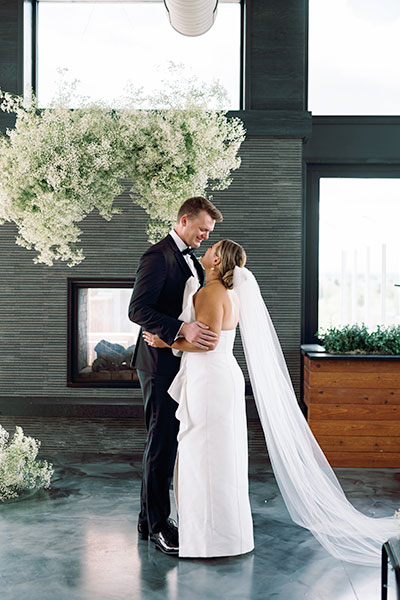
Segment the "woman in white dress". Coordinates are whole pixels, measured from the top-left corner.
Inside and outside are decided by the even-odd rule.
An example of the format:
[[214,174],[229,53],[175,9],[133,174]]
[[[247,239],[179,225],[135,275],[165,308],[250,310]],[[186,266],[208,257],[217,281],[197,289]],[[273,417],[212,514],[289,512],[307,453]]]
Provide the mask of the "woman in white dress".
[[[169,393],[179,405],[176,414],[180,424],[178,439],[178,453],[175,471],[174,486],[179,518],[179,557],[216,557],[242,554],[250,551],[254,548],[252,519],[248,490],[248,463],[247,428],[245,406],[245,385],[242,372],[233,355],[233,347],[239,316],[239,302],[233,288],[233,270],[235,266],[244,267],[246,256],[243,248],[231,240],[223,240],[208,249],[201,262],[205,272],[205,285],[191,298],[181,318],[186,321],[196,320],[207,324],[219,337],[217,347],[211,351],[201,351],[183,339],[179,339],[172,345],[173,349],[184,351],[179,372],[169,389]],[[155,347],[166,347],[156,336],[145,333],[144,338]]]
[[[382,543],[399,532],[398,521],[393,517],[372,518],[358,511],[348,502],[338,480],[313,435],[299,407],[278,338],[254,276],[244,265],[246,258],[243,248],[231,240],[224,240],[209,248],[202,260],[206,275],[206,285],[194,295],[181,315],[183,321],[201,320],[219,335],[219,341],[215,350],[206,352],[179,338],[173,345],[173,351],[183,350],[181,367],[168,392],[179,404],[176,415],[180,422],[175,488],[179,519],[180,557],[207,557],[239,554],[253,550],[253,537],[247,478],[247,443],[243,376],[232,354],[235,329],[238,321],[254,396],[275,477],[290,515],[297,524],[310,530],[327,551],[339,559],[363,565],[379,566]],[[144,336],[148,343],[157,347],[167,347],[158,337],[146,332]]]

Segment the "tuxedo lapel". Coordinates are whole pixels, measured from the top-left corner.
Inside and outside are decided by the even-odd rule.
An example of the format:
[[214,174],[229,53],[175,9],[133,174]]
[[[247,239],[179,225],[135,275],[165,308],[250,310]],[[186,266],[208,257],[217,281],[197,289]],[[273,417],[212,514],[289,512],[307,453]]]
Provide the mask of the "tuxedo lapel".
[[178,249],[176,249],[175,253],[176,259],[177,257],[178,262],[183,269],[188,278],[189,277],[193,276],[193,274],[188,264],[183,256],[181,251]]
[[200,285],[203,286],[204,280],[204,271],[197,257],[193,256],[192,255],[192,259],[198,275],[199,279]]
[[[187,278],[194,275],[193,274],[181,251],[177,246],[175,242],[172,237],[168,233],[167,239],[173,251],[180,266],[184,272]],[[200,263],[196,257],[192,255],[192,259],[197,273],[199,278],[200,285],[203,286],[204,280],[204,271]]]
[[191,276],[193,276],[193,274],[190,268],[182,254],[182,253],[176,245],[172,237],[168,234],[167,239],[171,247],[171,248],[175,255],[177,261],[186,276],[186,279]]

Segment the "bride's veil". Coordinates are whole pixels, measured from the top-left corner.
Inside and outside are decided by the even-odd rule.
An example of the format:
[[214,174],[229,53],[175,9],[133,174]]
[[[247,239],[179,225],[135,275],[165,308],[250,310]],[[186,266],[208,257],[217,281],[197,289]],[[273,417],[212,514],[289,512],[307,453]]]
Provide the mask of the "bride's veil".
[[263,429],[274,474],[284,500],[291,517],[296,523],[310,530],[320,543],[336,558],[365,565],[379,565],[381,544],[398,533],[398,522],[394,517],[380,518],[369,517],[356,510],[348,501],[334,473],[312,433],[299,407],[276,332],[253,274],[246,268],[234,267],[234,288],[240,299],[240,330],[255,401]]

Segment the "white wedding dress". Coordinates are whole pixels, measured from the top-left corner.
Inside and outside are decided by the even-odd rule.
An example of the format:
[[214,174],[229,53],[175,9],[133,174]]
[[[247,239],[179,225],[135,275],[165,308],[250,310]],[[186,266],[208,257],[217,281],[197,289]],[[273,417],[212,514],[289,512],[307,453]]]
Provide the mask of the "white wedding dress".
[[[205,353],[183,353],[181,367],[168,392],[178,403],[177,416],[180,421],[179,440],[175,487],[179,518],[180,556],[204,557],[233,555],[247,552],[253,549],[253,534],[248,492],[247,467],[247,441],[243,375],[232,354],[235,331],[223,331],[216,350]],[[399,535],[399,523],[393,516],[374,518],[357,511],[347,499],[335,474],[325,457],[299,407],[279,341],[256,280],[247,268],[234,267],[234,290],[240,305],[239,326],[255,401],[267,444],[270,461],[285,504],[294,522],[308,529],[330,554],[339,559],[363,565],[380,566],[381,544],[391,537]],[[186,308],[181,315],[182,320],[191,321],[195,319],[191,290]]]
[[[236,330],[221,331],[220,340],[215,350],[207,352],[183,352],[180,369],[168,392],[179,405],[176,414],[180,424],[178,439],[178,452],[175,468],[174,487],[179,519],[179,557],[214,557],[236,555],[249,552],[254,548],[253,527],[248,488],[248,464],[247,425],[245,407],[245,386],[242,372],[232,353]],[[195,320],[192,298],[181,318],[186,321]]]

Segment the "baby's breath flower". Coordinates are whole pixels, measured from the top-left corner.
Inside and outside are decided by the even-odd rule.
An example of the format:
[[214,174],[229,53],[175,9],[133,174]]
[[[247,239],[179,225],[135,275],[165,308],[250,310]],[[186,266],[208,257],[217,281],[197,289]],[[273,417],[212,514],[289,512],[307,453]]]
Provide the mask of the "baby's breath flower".
[[[78,225],[95,207],[103,218],[108,220],[119,211],[113,207],[114,198],[123,191],[122,178],[133,182],[131,194],[133,201],[145,209],[150,218],[148,232],[150,241],[157,241],[167,232],[184,200],[193,195],[206,195],[206,189],[222,190],[229,186],[231,171],[241,166],[237,153],[246,133],[241,122],[237,117],[228,119],[221,108],[226,100],[226,93],[218,83],[207,86],[192,77],[184,77],[180,68],[172,64],[171,72],[175,77],[170,81],[162,82],[163,90],[145,96],[141,90],[131,88],[126,97],[113,108],[81,98],[81,108],[69,109],[68,85],[62,84],[57,97],[48,109],[38,111],[34,95],[27,104],[20,98],[0,90],[0,110],[16,113],[16,127],[0,138],[0,222],[13,221],[18,229],[17,244],[38,252],[34,262],[52,265],[56,259],[65,261],[71,267],[85,259],[78,245],[81,233]],[[71,82],[70,95],[76,96],[76,82]]]
[[50,486],[51,477],[54,471],[53,466],[46,461],[40,461],[36,459],[40,446],[40,441],[28,436],[25,436],[21,427],[16,426],[16,432],[8,444],[9,436],[8,432],[0,425],[0,501],[16,498],[23,490],[46,488]]

